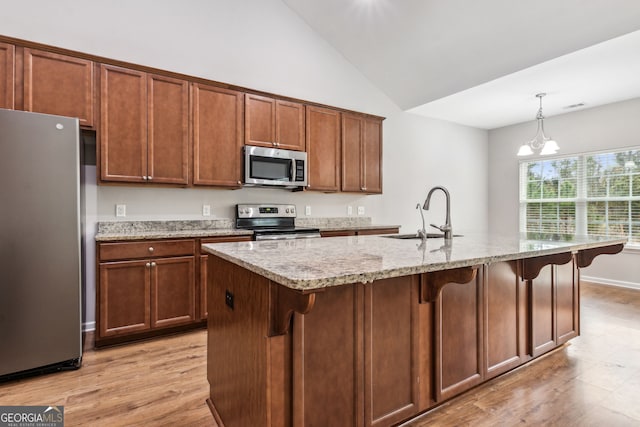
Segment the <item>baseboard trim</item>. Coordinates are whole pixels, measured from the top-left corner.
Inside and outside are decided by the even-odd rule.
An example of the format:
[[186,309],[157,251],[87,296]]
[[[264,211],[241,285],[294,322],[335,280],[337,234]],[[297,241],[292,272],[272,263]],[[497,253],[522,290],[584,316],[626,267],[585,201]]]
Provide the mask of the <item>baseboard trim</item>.
[[608,279],[598,277],[594,277],[583,275],[581,275],[580,278],[581,281],[589,282],[597,284],[624,288],[631,289],[640,290],[640,283],[638,283]]
[[94,321],[90,321],[92,322],[86,322],[82,324],[82,331],[85,332],[95,331],[96,326],[96,322]]

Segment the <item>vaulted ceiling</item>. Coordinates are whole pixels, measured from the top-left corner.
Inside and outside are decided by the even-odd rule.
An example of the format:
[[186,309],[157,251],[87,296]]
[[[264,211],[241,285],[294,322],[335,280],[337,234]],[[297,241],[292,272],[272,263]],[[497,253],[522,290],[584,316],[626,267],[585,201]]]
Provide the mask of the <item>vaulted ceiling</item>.
[[544,110],[546,116],[573,111],[567,106],[583,103],[578,108],[587,108],[640,96],[640,3],[636,0],[539,0],[535,2],[499,0],[282,0],[403,110],[476,127],[490,129],[533,119],[539,104],[534,94],[545,91]]

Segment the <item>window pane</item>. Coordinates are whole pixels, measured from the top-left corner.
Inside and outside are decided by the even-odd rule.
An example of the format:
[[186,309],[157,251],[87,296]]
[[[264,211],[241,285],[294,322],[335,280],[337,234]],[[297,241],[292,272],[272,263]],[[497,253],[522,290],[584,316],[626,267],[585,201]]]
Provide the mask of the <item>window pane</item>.
[[[527,171],[521,177],[521,196],[537,202],[520,205],[526,211],[526,231],[538,231],[575,234],[577,229],[586,229],[588,234],[611,235],[623,235],[631,233],[630,241],[640,244],[640,148],[603,153],[596,153],[531,162],[521,162],[521,171]],[[572,201],[558,202],[563,199]]]
[[617,175],[609,177],[609,196],[615,197],[626,196],[630,196],[630,191],[629,184],[630,184],[628,175]]
[[607,194],[606,190],[607,188],[607,182],[606,177],[601,177],[587,177],[587,197],[605,197]]
[[577,195],[577,181],[574,179],[570,180],[561,180],[560,185],[559,198],[575,198]]
[[528,183],[527,192],[527,199],[540,199],[542,194],[541,191],[541,182],[539,181],[533,181],[535,182],[530,182]]
[[632,195],[637,197],[640,196],[640,174],[634,174],[632,180],[633,181],[632,188]]
[[618,222],[622,221],[624,222],[628,222],[629,216],[629,206],[628,202],[609,202],[608,211],[608,219],[611,223],[611,221]]

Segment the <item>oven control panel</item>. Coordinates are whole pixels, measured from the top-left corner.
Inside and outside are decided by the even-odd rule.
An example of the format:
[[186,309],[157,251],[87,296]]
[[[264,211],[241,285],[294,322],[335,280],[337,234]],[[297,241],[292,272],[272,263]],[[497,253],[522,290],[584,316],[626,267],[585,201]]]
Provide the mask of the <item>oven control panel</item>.
[[235,206],[237,210],[236,212],[237,218],[296,218],[296,209],[295,205],[285,204],[239,204]]

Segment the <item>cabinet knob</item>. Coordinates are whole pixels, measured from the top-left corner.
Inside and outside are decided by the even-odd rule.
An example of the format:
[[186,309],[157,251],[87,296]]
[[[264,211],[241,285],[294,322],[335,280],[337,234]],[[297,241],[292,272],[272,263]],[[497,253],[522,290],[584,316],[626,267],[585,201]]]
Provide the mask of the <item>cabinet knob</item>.
[[151,176],[147,176],[148,181],[149,180],[152,180],[154,178]]
[[154,252],[154,248],[153,247],[149,247],[148,250],[151,254],[152,253]]
[[237,181],[238,186],[239,185],[242,185],[242,181],[238,180],[240,181]]
[[156,266],[156,262],[151,262],[151,267],[155,267]]
[[151,263],[147,262],[146,265],[147,268],[150,268],[151,267]]
[[146,176],[142,176],[143,181],[144,180],[147,180],[149,178]]

